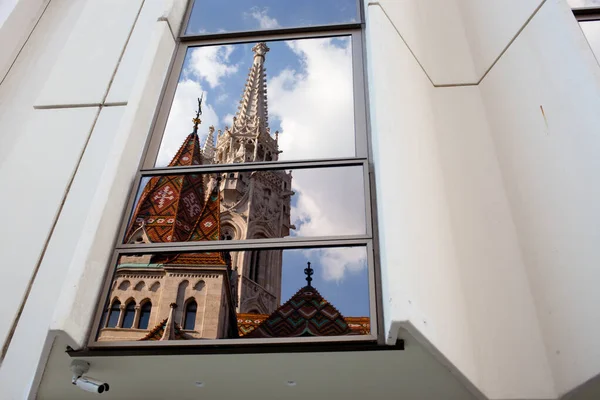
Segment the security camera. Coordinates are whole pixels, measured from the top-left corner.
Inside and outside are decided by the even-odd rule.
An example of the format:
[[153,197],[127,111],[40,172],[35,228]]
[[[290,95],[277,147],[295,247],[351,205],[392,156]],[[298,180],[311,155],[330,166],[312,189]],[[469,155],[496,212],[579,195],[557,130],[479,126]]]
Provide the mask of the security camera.
[[109,390],[109,386],[107,383],[101,382],[92,378],[83,376],[76,379],[74,383],[75,385],[84,390],[90,392],[98,393],[102,393]]
[[81,360],[74,360],[71,364],[71,370],[73,373],[72,384],[86,391],[96,393],[103,393],[109,391],[109,387],[108,383],[102,382],[88,376],[83,376],[89,369],[89,363],[85,361]]

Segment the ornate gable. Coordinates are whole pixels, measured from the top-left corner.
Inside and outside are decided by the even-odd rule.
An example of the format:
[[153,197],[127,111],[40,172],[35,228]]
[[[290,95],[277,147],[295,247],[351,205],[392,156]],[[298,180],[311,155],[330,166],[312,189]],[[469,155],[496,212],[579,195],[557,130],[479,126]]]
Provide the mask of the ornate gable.
[[336,336],[356,334],[350,327],[343,316],[333,305],[323,298],[315,288],[309,285],[301,289],[267,318],[252,330],[252,324],[243,327],[248,332],[242,337],[249,338],[303,337],[308,336]]
[[[218,225],[218,213],[215,220],[213,204],[205,203],[205,194],[204,181],[201,174],[187,174],[185,175],[173,175],[152,177],[145,187],[139,200],[126,236],[126,242],[131,242],[135,232],[142,226],[149,241],[154,242],[169,242],[193,240],[211,240],[205,238],[212,234],[214,229],[207,229],[205,225],[198,226],[198,222],[203,218],[208,218],[212,217],[214,221],[205,223]],[[202,157],[197,133],[190,133],[168,167],[198,165],[202,164]],[[201,215],[204,211],[211,215]]]

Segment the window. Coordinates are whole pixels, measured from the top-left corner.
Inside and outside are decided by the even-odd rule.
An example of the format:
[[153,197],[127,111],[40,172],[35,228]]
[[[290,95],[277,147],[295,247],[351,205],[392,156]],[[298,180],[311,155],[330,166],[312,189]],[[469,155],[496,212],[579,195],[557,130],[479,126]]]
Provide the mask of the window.
[[[88,346],[105,346],[110,342],[127,342],[133,346],[160,346],[166,340],[188,340],[190,345],[230,345],[242,337],[256,346],[268,339],[287,337],[301,342],[336,341],[376,341],[378,333],[376,315],[377,295],[371,198],[372,188],[368,142],[365,78],[363,69],[362,0],[307,0],[300,2],[261,0],[196,0],[190,7],[166,86],[122,223],[107,280],[139,282],[143,279],[150,287],[140,290],[154,305],[152,322],[143,302],[138,323],[152,335],[96,331]],[[130,289],[106,288],[102,298],[106,301]],[[126,309],[122,326],[130,326]],[[312,310],[295,309],[309,303]]]
[[134,319],[135,313],[135,305],[136,305],[135,301],[130,301],[126,306],[125,308],[122,326],[124,328],[132,328],[133,326]]
[[185,330],[194,330],[195,326],[196,315],[197,309],[197,304],[195,300],[190,300],[187,304],[185,308],[184,320],[183,325]]
[[121,304],[119,300],[115,300],[112,304],[109,311],[107,326],[109,328],[113,328],[117,326],[119,320],[120,312],[120,308]]
[[150,316],[152,308],[152,304],[150,301],[146,301],[141,307],[140,309],[140,313],[138,325],[138,329],[147,329],[149,324]]

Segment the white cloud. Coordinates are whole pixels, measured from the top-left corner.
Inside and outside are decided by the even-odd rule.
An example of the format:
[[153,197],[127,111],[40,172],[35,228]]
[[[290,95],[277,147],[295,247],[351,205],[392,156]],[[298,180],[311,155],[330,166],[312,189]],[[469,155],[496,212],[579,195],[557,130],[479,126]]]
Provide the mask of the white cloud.
[[221,104],[225,102],[229,97],[228,93],[222,93],[217,97],[216,102],[217,103]]
[[208,127],[212,125],[218,126],[219,118],[210,103],[210,99],[207,92],[203,92],[201,85],[197,82],[189,79],[185,79],[178,84],[159,152],[156,165],[160,167],[168,165],[186,137],[193,129],[193,124],[192,119],[194,118],[197,105],[197,99],[204,93],[203,108],[203,115],[199,118],[203,121],[199,128],[199,135],[202,142],[208,131]]
[[276,28],[280,26],[278,22],[275,18],[272,18],[267,15],[268,9],[263,9],[261,10],[254,6],[249,13],[245,13],[245,15],[249,16],[254,19],[258,22],[261,29],[271,29]]
[[307,257],[317,256],[323,269],[321,274],[325,280],[333,280],[338,281],[342,280],[346,273],[356,273],[366,267],[366,252],[364,247],[351,247],[340,249],[332,248],[328,249],[308,250],[304,252]]
[[[279,143],[282,153],[279,160],[290,159],[325,158],[351,156],[355,155],[354,138],[354,123],[351,45],[349,39],[310,39],[288,42],[290,49],[298,56],[301,66],[298,70],[285,69],[271,79],[268,84],[270,117],[279,120],[281,128]],[[358,167],[312,170],[294,170],[293,175],[293,185],[297,202],[292,209],[292,221],[298,228],[294,234],[300,236],[352,235],[365,233],[365,207],[362,169]],[[364,248],[345,248],[341,249],[322,249],[309,251],[311,257],[318,257],[323,268],[322,273],[325,280],[341,280],[346,275],[364,268],[366,261]]]
[[229,64],[229,58],[234,49],[234,45],[227,45],[223,46],[215,46],[199,47],[192,50],[189,62],[185,70],[185,73],[194,75],[207,81],[210,87],[214,88],[220,84],[221,78],[237,73],[238,69],[238,64]]
[[233,119],[234,115],[232,114],[227,114],[222,119],[222,123],[224,128],[226,126],[231,127],[233,124]]
[[282,131],[280,135],[279,144],[282,152],[280,159],[324,158],[354,156],[354,125],[351,46],[349,39],[309,39],[289,42],[290,47],[302,62],[302,69],[298,71],[286,69],[268,82],[270,117],[280,120]]

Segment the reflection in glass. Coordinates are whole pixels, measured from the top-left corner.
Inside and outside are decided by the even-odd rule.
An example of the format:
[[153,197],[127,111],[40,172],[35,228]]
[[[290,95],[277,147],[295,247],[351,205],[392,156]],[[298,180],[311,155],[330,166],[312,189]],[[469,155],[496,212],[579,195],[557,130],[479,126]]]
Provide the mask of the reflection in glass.
[[[163,167],[172,163],[187,135],[192,131],[198,136],[197,159],[179,160],[183,165],[222,164],[344,157],[355,157],[352,57],[350,37],[340,37],[296,40],[264,43],[193,47],[188,48],[156,161],[156,166]],[[198,98],[202,99],[201,111],[198,108]],[[267,66],[271,77],[267,80]],[[198,110],[199,115],[190,122]]]
[[150,301],[146,301],[142,306],[140,310],[140,316],[138,324],[138,329],[146,329],[148,328],[150,316],[152,308],[152,304]]
[[[370,309],[366,252],[365,247],[341,247],[343,248],[279,249],[267,249],[240,251],[211,251],[205,252],[122,255],[118,261],[109,298],[115,299],[109,319],[117,326],[119,306],[124,299],[131,299],[124,311],[123,326],[116,329],[101,328],[98,337],[99,341],[132,341],[215,339],[364,335],[370,333]],[[129,305],[141,304],[138,329],[130,329]],[[135,290],[138,280],[162,282],[153,292],[147,285],[140,290]],[[127,280],[132,284],[123,289],[120,283]],[[149,311],[154,308],[152,318]]]
[[357,0],[304,0],[300,1],[280,0],[196,0],[191,15],[185,34],[196,34],[281,28],[310,26],[353,22],[357,22]]
[[362,166],[316,168],[289,170],[255,171],[157,176],[151,177],[142,190],[134,209],[123,243],[140,244],[191,241],[256,239],[294,237],[311,237],[341,235],[357,235],[366,233],[364,189]]
[[117,326],[119,318],[120,312],[120,305],[121,305],[120,301],[116,300],[112,302],[112,304],[109,311],[109,314],[107,326],[109,328],[113,328]]
[[191,300],[187,305],[185,310],[184,327],[185,330],[194,330],[196,317],[197,308],[197,304],[195,300]]
[[127,304],[125,309],[122,327],[125,328],[132,328],[134,320],[135,312],[135,303],[136,302],[132,301]]

